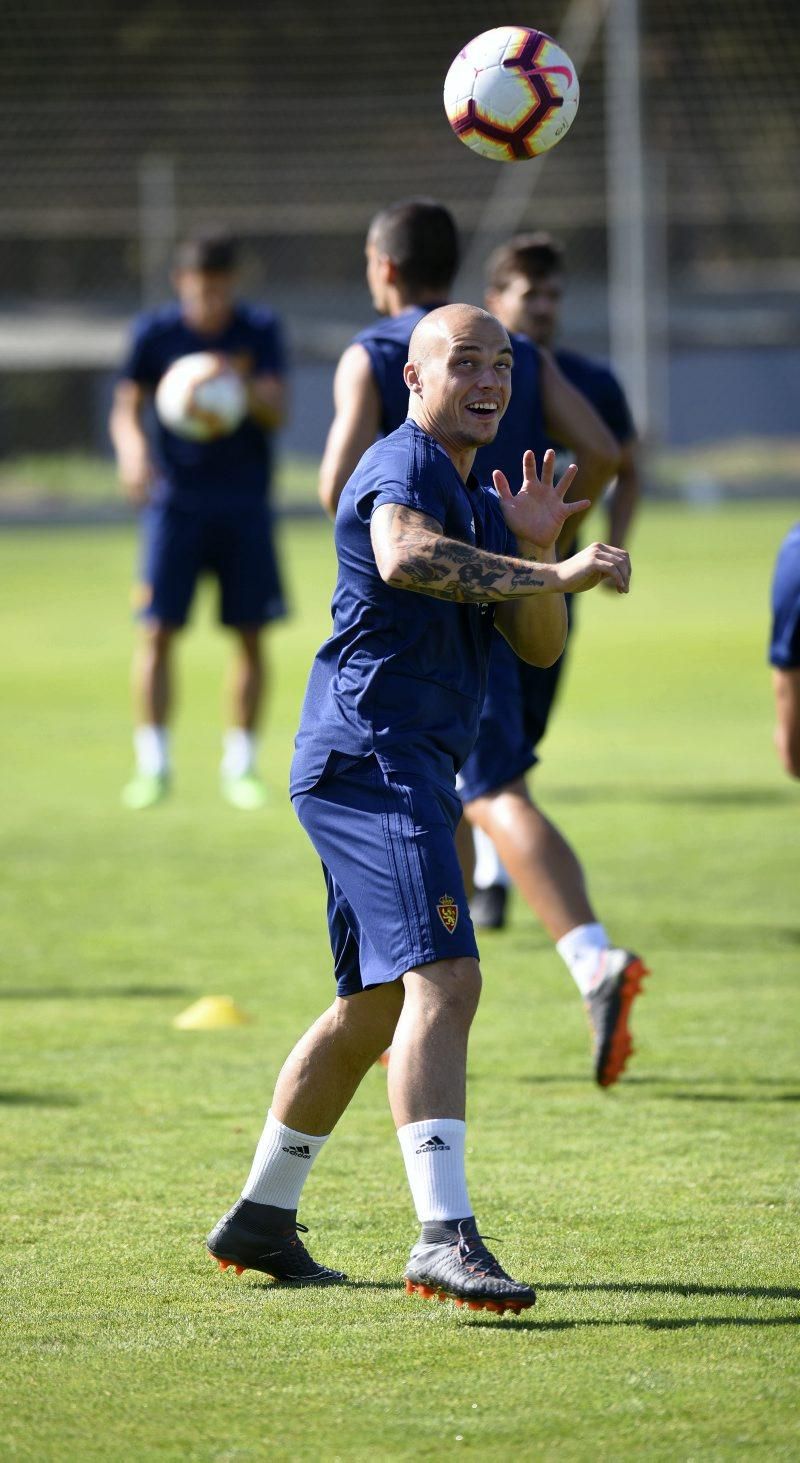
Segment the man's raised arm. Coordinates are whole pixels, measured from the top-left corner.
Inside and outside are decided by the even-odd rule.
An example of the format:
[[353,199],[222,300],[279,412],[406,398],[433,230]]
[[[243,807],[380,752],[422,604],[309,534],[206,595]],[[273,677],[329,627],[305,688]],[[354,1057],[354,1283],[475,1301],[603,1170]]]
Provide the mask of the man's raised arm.
[[[530,544],[531,558],[503,556],[445,537],[437,520],[407,506],[382,503],[371,516],[371,540],[380,577],[391,586],[458,603],[494,603],[500,606],[495,622],[521,658],[540,667],[552,664],[562,651],[566,634],[566,615],[562,591],[590,588],[603,577],[612,577],[622,591],[628,588],[629,564],[623,551],[609,549],[603,545],[594,545],[561,564],[553,562],[552,550],[541,550]],[[506,605],[507,601],[527,601],[538,596],[536,604]]]

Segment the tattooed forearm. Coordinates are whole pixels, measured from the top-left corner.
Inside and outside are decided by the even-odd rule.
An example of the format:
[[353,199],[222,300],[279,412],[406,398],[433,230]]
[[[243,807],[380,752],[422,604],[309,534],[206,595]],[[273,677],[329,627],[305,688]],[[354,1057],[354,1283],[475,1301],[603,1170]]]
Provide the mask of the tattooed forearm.
[[379,569],[386,582],[394,586],[456,603],[498,603],[548,588],[549,581],[538,564],[485,551],[467,543],[444,537],[437,521],[418,512],[398,505],[382,505],[372,517],[372,540]]

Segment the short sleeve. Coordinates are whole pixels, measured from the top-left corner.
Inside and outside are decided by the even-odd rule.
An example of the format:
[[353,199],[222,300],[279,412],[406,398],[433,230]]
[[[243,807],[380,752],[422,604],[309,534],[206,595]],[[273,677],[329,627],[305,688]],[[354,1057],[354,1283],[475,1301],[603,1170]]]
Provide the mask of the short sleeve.
[[282,325],[276,316],[268,316],[256,321],[252,340],[253,374],[258,375],[270,374],[280,376],[286,375],[288,366],[287,351]]
[[135,322],[130,336],[126,354],[118,373],[118,379],[134,381],[140,385],[155,389],[163,373],[163,369],[157,359],[154,345],[152,325],[149,319],[144,318]]
[[772,586],[772,624],[769,651],[769,661],[775,668],[787,670],[800,668],[800,525],[785,541],[778,556]]
[[[421,463],[405,451],[398,451],[389,455],[384,452],[376,455],[375,468],[365,472],[355,496],[355,507],[358,517],[365,522],[369,521],[377,506],[388,503],[404,506],[434,519],[444,528],[447,521],[451,487],[436,460],[426,457]],[[408,472],[403,470],[408,464]]]

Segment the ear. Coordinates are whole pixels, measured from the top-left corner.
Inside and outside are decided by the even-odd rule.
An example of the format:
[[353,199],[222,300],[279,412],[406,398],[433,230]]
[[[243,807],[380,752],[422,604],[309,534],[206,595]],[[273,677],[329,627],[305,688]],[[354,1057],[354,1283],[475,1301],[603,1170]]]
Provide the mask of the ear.
[[417,363],[410,361],[404,366],[403,375],[404,381],[410,392],[416,394],[421,395],[422,391],[422,384]]

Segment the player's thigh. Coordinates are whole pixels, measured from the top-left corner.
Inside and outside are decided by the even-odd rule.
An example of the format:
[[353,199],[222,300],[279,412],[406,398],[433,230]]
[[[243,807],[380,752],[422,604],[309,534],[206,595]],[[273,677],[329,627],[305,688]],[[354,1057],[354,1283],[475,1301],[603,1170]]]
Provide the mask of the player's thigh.
[[141,574],[140,613],[145,621],[176,629],[185,624],[202,564],[202,524],[197,514],[169,505],[150,505],[142,517],[140,553]]
[[220,621],[231,628],[262,626],[286,615],[286,605],[275,542],[272,516],[266,504],[260,502],[222,515],[214,522],[207,551],[207,564],[217,576],[220,590]]
[[328,886],[328,918],[339,993],[398,979],[408,971],[444,959],[478,955],[454,839],[454,826],[461,807],[454,792],[381,766],[375,756],[358,761],[319,782],[311,791],[295,798],[295,810],[324,864]]

